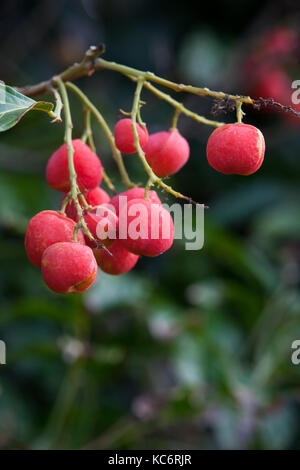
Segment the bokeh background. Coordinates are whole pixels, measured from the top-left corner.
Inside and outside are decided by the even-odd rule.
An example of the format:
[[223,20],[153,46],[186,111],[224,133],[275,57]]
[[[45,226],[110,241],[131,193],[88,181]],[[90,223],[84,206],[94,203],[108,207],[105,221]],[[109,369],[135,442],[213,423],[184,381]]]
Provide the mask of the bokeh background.
[[[59,208],[60,195],[48,188],[43,175],[47,159],[63,140],[63,126],[50,124],[47,115],[31,112],[15,127],[0,135],[0,338],[7,344],[7,365],[0,365],[0,449],[82,449],[299,449],[300,435],[300,367],[291,363],[291,343],[300,337],[299,250],[300,220],[299,215],[300,121],[271,109],[246,109],[245,122],[257,125],[264,133],[267,146],[265,161],[258,173],[248,177],[221,175],[208,166],[205,155],[205,144],[212,129],[180,116],[179,128],[191,144],[191,158],[183,170],[169,181],[176,189],[210,206],[205,215],[205,246],[200,252],[185,251],[183,242],[178,241],[168,253],[155,259],[142,259],[131,273],[118,277],[101,274],[92,288],[83,295],[61,296],[50,292],[44,285],[39,271],[28,263],[23,244],[27,221],[40,210]],[[58,1],[11,0],[1,4],[0,27],[0,78],[11,86],[23,86],[48,78],[81,58],[88,45],[104,42],[108,48],[104,58],[151,71],[175,81],[235,92],[275,98],[289,105],[292,80],[300,79],[298,30],[299,23],[299,1],[271,1],[167,2],[162,0]],[[102,71],[76,82],[98,106],[112,127],[120,115],[120,109],[130,110],[134,87],[127,79],[112,72]],[[151,132],[169,128],[173,112],[170,107],[145,91],[143,117]],[[101,131],[94,125],[98,154],[120,190],[119,178]],[[206,98],[176,95],[190,108],[209,117],[214,103]],[[127,157],[125,161],[134,181],[145,181],[145,176],[137,158]],[[82,107],[72,98],[74,136],[80,136],[82,131]],[[234,114],[228,112],[215,117],[223,121],[234,121]],[[161,194],[162,200],[172,202],[165,194]]]

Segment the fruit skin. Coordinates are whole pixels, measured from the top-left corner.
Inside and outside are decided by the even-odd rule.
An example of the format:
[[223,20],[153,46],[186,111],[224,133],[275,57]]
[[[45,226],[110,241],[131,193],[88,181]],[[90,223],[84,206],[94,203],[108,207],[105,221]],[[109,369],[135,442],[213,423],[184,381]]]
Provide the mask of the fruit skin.
[[[77,175],[77,182],[81,191],[93,189],[100,185],[103,175],[102,165],[99,159],[95,153],[93,153],[89,146],[84,143],[79,139],[76,139],[72,141],[74,149],[74,164]],[[68,154],[66,144],[64,144],[56,151],[52,155],[48,161],[46,169],[46,179],[50,187],[56,190],[66,192],[70,190],[68,163]]]
[[[118,121],[114,128],[114,133],[115,143],[117,147],[121,152],[125,154],[129,154],[136,153],[137,151],[134,144],[134,138],[131,119],[126,118]],[[143,149],[148,139],[148,132],[146,126],[142,126],[136,122],[136,128],[138,133],[140,145]]]
[[[86,201],[89,205],[94,207],[105,203],[109,203],[110,197],[106,191],[99,187],[97,187],[85,193],[85,197]],[[75,207],[74,202],[69,202],[66,207],[65,211],[67,216],[77,222],[78,220],[77,212]],[[65,193],[62,198],[61,203],[62,204],[68,193]],[[79,199],[79,202],[82,208],[83,206],[83,202]]]
[[[115,207],[116,213],[119,214],[119,208],[120,196],[127,197],[126,201],[128,202],[133,199],[144,199],[145,193],[145,188],[137,187],[136,187],[123,192],[116,195],[111,198],[110,203],[111,204]],[[157,194],[154,190],[149,190],[148,195],[148,200],[149,200],[154,203],[161,205],[162,204]]]
[[[105,246],[109,246],[113,243],[117,236],[118,230],[118,217],[115,212],[114,207],[109,204],[102,204],[94,209],[87,212],[84,216],[84,218],[88,228],[95,239],[99,242],[103,243]],[[96,246],[95,242],[91,240],[85,235],[85,240],[86,244],[92,248],[95,248]]]
[[216,170],[224,174],[230,174],[249,175],[257,171],[263,162],[265,147],[265,143],[264,138],[259,129],[251,125],[240,123],[227,124],[220,127],[213,131],[208,140],[207,145],[207,158],[210,165]]
[[43,254],[41,266],[43,279],[49,288],[55,292],[65,294],[80,292],[87,290],[94,281],[97,274],[97,264],[92,251],[88,246],[73,242],[60,242],[52,245],[45,250]]
[[[75,226],[75,222],[57,211],[45,210],[35,215],[29,222],[26,230],[25,241],[25,249],[30,262],[37,267],[41,267],[41,260],[43,252],[50,246],[58,242],[71,242],[73,239],[73,235]],[[85,245],[83,233],[79,230],[77,239],[80,244]]]
[[263,55],[273,55],[277,59],[286,59],[286,57],[294,53],[297,49],[299,43],[299,39],[297,31],[287,27],[276,27],[267,32],[262,38],[260,42],[259,48]]
[[93,250],[97,263],[101,270],[108,274],[114,275],[118,275],[126,273],[132,269],[136,264],[139,258],[139,256],[132,253],[126,250],[122,244],[120,240],[116,240],[110,245],[109,250],[112,256],[104,250],[100,248]]
[[150,135],[144,150],[147,161],[156,175],[161,177],[171,175],[177,173],[185,164],[188,161],[190,153],[189,145],[186,139],[176,129],[172,129],[168,132],[164,131],[155,133]]
[[[127,212],[120,213],[119,218],[119,238],[126,249],[134,254],[152,257],[158,256],[167,250],[172,246],[174,238],[174,227],[173,220],[169,212],[160,205],[156,204],[144,199],[132,199],[127,204]],[[127,226],[123,233],[123,227],[125,227],[125,216],[127,219]]]

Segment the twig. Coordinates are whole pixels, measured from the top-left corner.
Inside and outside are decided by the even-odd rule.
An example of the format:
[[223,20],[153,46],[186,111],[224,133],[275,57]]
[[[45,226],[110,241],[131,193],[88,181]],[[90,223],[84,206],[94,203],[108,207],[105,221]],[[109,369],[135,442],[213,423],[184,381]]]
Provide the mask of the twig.
[[[143,79],[145,83],[145,87],[149,88],[146,82],[150,82],[158,84],[178,92],[185,92],[195,94],[199,96],[208,96],[218,100],[223,100],[243,103],[252,105],[254,107],[260,107],[261,105],[272,106],[293,114],[300,118],[300,113],[288,106],[281,105],[272,99],[263,99],[255,100],[248,96],[230,94],[219,91],[211,90],[207,88],[195,87],[190,85],[180,84],[165,79],[158,76],[151,72],[146,72],[113,62],[98,57],[105,52],[105,47],[102,43],[100,46],[92,46],[87,50],[83,59],[80,63],[76,63],[58,75],[63,82],[72,81],[78,78],[86,75],[90,75],[99,70],[110,70],[118,72],[135,79]],[[17,88],[18,91],[30,97],[38,95],[46,94],[52,86],[56,86],[55,81],[57,77],[53,77],[48,80],[39,83],[35,85],[29,86],[22,88]]]
[[[83,135],[81,139],[85,142],[87,140],[88,144],[93,152],[96,153],[96,147],[94,142],[91,124],[91,113],[90,109],[85,106],[82,108],[84,109],[84,113],[85,129]],[[106,184],[110,190],[114,193],[116,193],[116,190],[114,185],[104,169],[104,167],[102,167],[103,178]]]
[[77,233],[81,227],[88,238],[94,241],[94,238],[90,232],[87,226],[83,216],[83,211],[81,206],[78,200],[78,196],[80,193],[77,183],[77,177],[75,169],[73,155],[74,157],[74,150],[72,142],[72,131],[73,127],[69,103],[68,97],[65,85],[63,81],[58,77],[56,79],[56,83],[60,91],[64,107],[65,125],[65,135],[64,139],[67,146],[68,154],[68,164],[70,185],[70,189],[68,197],[69,201],[72,200],[76,208],[78,218],[78,222],[75,227],[74,232],[74,240],[77,241]]
[[86,108],[90,110],[97,120],[105,135],[111,148],[113,157],[118,167],[122,180],[123,184],[129,189],[136,186],[130,179],[126,170],[121,154],[117,148],[115,144],[114,138],[112,133],[108,125],[100,112],[87,97],[77,86],[70,82],[66,82],[66,86],[79,98]]
[[133,134],[134,134],[134,144],[137,151],[139,157],[142,163],[149,178],[147,185],[147,195],[150,187],[154,184],[158,185],[160,187],[177,198],[181,198],[187,200],[193,204],[197,204],[196,202],[180,193],[174,190],[171,186],[167,185],[164,181],[155,174],[146,159],[145,154],[143,150],[140,145],[138,132],[136,128],[137,112],[139,107],[141,92],[144,85],[144,80],[142,78],[137,81],[137,85],[134,97],[131,114]]

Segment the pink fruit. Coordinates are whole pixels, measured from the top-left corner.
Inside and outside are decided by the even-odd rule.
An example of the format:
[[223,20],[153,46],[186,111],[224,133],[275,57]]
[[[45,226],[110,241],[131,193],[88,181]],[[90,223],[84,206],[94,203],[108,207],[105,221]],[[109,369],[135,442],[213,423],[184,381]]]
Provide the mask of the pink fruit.
[[[84,143],[79,139],[76,139],[72,141],[74,149],[74,164],[77,175],[77,182],[81,191],[95,189],[102,182],[102,166],[100,161],[96,154],[93,153],[89,146]],[[66,192],[70,190],[68,163],[68,153],[66,144],[63,144],[57,151],[53,153],[48,162],[46,169],[46,179],[50,187],[56,190]]]
[[127,211],[119,214],[119,238],[126,249],[134,254],[152,257],[157,256],[169,249],[172,246],[174,238],[174,226],[172,218],[167,210],[160,205],[156,204],[144,199],[132,199],[127,204]]
[[[99,187],[97,187],[89,191],[84,195],[87,202],[90,206],[94,207],[110,201],[110,197],[106,191]],[[69,202],[66,207],[66,215],[70,218],[77,222],[78,221],[77,212],[75,206],[73,202]],[[68,193],[65,193],[62,198],[61,203],[62,204],[65,198]],[[81,206],[83,206],[83,205],[80,199],[79,201]]]
[[156,175],[161,177],[171,175],[177,173],[184,165],[188,161],[190,152],[188,141],[176,130],[174,129],[167,132],[165,131],[155,133],[150,135],[144,150],[147,161]]
[[[113,206],[110,207],[110,204],[102,204],[96,208],[87,212],[84,216],[88,228],[95,239],[95,240],[108,246],[116,239],[118,231],[118,217],[115,212]],[[95,249],[95,243],[91,240],[85,235],[86,244]]]
[[249,175],[257,171],[263,162],[265,147],[265,142],[262,134],[256,127],[246,124],[238,123],[227,124],[220,127],[213,131],[208,140],[207,145],[207,158],[210,165],[216,170],[225,174],[230,174]]
[[[272,98],[277,101],[283,104],[288,104],[289,99],[291,94],[291,81],[285,71],[278,67],[261,67],[259,72],[253,77],[252,85],[249,90],[250,93],[253,98]],[[259,70],[257,66],[255,70]]]
[[[127,118],[118,121],[114,128],[114,132],[115,142],[117,147],[122,153],[127,154],[135,153],[137,151],[134,144],[134,138],[131,119]],[[148,132],[146,126],[142,126],[136,122],[136,128],[138,133],[140,146],[143,148],[146,143],[148,139]]]
[[94,281],[97,274],[97,264],[92,251],[88,246],[73,242],[60,242],[52,245],[45,250],[43,254],[41,266],[43,279],[49,288],[55,292],[65,294],[80,292],[87,290]]
[[[73,239],[73,235],[75,226],[75,222],[58,212],[49,210],[45,210],[35,215],[30,221],[26,229],[25,242],[25,250],[30,261],[34,266],[39,267],[41,266],[41,260],[44,250],[53,244],[59,242],[71,242]],[[83,234],[80,230],[78,233],[78,242],[85,245]]]
[[[145,193],[145,188],[138,187],[134,188],[133,188],[126,191],[113,196],[109,203],[115,207],[117,215],[119,212],[120,200],[120,196],[125,197],[126,197],[125,203],[126,202],[128,202],[133,199],[144,199]],[[154,190],[149,190],[148,195],[148,199],[152,202],[158,204],[162,204],[157,194]]]
[[286,58],[286,56],[295,52],[299,44],[298,33],[294,30],[290,28],[284,27],[276,27],[267,32],[262,38],[260,46],[262,53],[267,54],[273,55],[278,58]]
[[110,245],[109,250],[111,255],[101,248],[93,250],[97,263],[101,270],[108,274],[117,275],[123,274],[131,270],[136,264],[139,258],[140,257],[126,250],[120,241],[116,240]]

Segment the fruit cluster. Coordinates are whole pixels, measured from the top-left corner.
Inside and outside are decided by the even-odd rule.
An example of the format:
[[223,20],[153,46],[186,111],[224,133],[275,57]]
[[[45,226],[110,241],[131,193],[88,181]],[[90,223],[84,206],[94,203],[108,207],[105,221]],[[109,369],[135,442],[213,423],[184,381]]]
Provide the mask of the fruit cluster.
[[[30,221],[26,230],[25,247],[29,259],[32,264],[41,269],[43,278],[49,288],[56,292],[64,294],[85,291],[93,282],[97,274],[97,265],[106,273],[116,275],[126,273],[135,266],[140,256],[155,257],[165,252],[172,246],[174,238],[174,226],[172,218],[161,202],[155,191],[137,187],[130,189],[111,198],[100,186],[103,176],[103,171],[100,159],[87,144],[76,138],[72,143],[74,151],[73,157],[78,193],[75,200],[71,190],[67,144],[62,145],[49,159],[46,170],[46,179],[50,187],[63,193],[60,211],[45,210],[34,216]],[[264,139],[260,131],[252,126],[240,123],[222,125],[211,134],[207,146],[207,160],[213,168],[225,174],[237,174],[248,175],[257,170],[262,163],[265,148]],[[185,138],[175,129],[155,133],[149,136],[146,127],[136,124],[140,145],[144,151],[147,161],[157,176],[171,175],[179,171],[189,158],[189,145]],[[126,154],[135,153],[134,136],[131,119],[120,119],[114,129],[115,144],[120,151]],[[86,230],[79,219],[78,206],[80,210]],[[133,233],[129,228],[136,223],[136,229]],[[141,224],[146,233],[142,233]]]
[[[256,38],[256,45],[242,64],[241,68],[242,76],[245,86],[245,92],[257,99],[261,97],[266,99],[271,98],[284,105],[289,106],[299,112],[300,106],[291,101],[292,89],[292,80],[290,74],[297,65],[299,45],[300,44],[298,32],[290,27],[277,26],[264,33]],[[289,114],[283,114],[283,117],[290,122],[298,122],[297,119]]]

